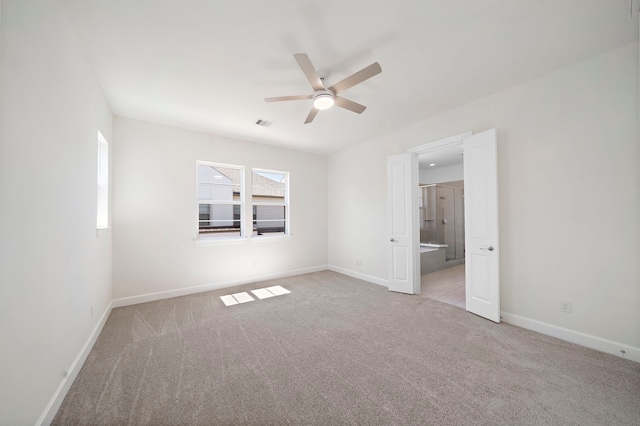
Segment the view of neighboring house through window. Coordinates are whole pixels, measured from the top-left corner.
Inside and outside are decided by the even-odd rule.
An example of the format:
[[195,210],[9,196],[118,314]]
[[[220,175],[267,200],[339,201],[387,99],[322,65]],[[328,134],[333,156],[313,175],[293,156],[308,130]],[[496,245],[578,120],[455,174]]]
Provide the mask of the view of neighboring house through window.
[[274,171],[258,169],[252,169],[252,198],[253,220],[253,234],[262,235],[268,235],[289,234],[289,199],[288,195],[289,175],[287,172]]
[[243,212],[244,198],[243,194],[244,168],[240,166],[233,166],[203,162],[197,162],[198,171],[199,237],[218,238],[240,237],[245,235],[243,220]]
[[109,181],[109,155],[108,144],[102,134],[98,130],[97,159],[98,162],[97,167],[97,228],[108,228],[109,193],[109,189],[108,185]]

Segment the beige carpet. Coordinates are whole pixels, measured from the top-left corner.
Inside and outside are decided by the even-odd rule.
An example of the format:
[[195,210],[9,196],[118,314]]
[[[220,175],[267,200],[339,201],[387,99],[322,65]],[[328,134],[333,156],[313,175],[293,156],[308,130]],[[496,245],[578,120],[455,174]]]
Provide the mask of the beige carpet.
[[[640,364],[628,361],[505,324],[494,324],[456,307],[422,297],[390,293],[384,288],[328,271],[115,309],[55,418],[54,425],[142,425],[331,424],[500,425],[640,425]],[[225,308],[218,296],[280,284],[292,293]]]

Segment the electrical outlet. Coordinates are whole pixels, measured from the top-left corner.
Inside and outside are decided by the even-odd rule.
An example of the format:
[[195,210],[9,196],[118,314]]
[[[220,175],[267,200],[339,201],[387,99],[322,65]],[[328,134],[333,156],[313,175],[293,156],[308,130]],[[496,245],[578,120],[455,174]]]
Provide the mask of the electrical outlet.
[[567,300],[560,300],[560,311],[563,312],[567,313],[571,313],[571,301]]

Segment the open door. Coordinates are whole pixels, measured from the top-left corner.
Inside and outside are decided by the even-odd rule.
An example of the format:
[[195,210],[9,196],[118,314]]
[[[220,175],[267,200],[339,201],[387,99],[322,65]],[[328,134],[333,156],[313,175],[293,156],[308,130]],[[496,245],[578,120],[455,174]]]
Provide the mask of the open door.
[[417,204],[418,196],[418,164],[417,155],[413,153],[388,156],[387,163],[388,216],[388,258],[389,290],[416,295],[420,290],[419,254],[417,249],[419,244],[419,213]]
[[495,128],[463,139],[465,192],[465,249],[466,310],[473,313],[496,322],[500,322],[499,244],[498,237],[497,155],[497,142]]

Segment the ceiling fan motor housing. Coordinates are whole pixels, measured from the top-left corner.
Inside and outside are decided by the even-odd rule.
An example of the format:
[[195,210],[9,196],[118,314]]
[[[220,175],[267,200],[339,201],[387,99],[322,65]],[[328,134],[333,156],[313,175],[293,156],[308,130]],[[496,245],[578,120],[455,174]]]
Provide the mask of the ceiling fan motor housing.
[[334,105],[334,94],[332,91],[324,89],[326,90],[319,90],[314,93],[312,98],[314,107],[319,110],[324,110],[329,108]]

